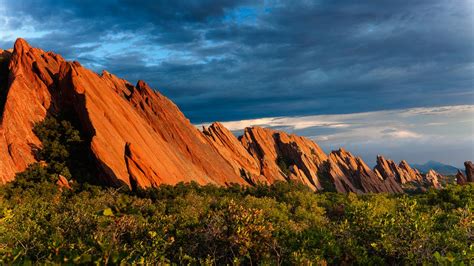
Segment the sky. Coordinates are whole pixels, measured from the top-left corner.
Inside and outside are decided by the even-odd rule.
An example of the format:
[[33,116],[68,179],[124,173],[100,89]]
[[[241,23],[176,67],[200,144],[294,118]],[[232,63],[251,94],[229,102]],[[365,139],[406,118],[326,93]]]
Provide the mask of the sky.
[[[307,1],[189,0],[185,1],[119,0],[0,0],[0,48],[10,48],[17,37],[23,37],[32,45],[59,53],[69,60],[76,60],[99,73],[104,69],[134,83],[140,78],[173,100],[193,123],[198,124],[214,121],[252,124],[253,119],[282,120],[291,125],[305,119],[311,123],[320,120],[339,123],[344,126],[295,129],[297,133],[313,138],[327,149],[335,149],[339,144],[354,149],[369,161],[380,149],[395,159],[409,157],[413,161],[436,159],[458,165],[464,160],[474,160],[472,110],[474,99],[474,0],[321,0]],[[424,114],[406,118],[410,110],[435,110],[442,107],[449,111],[430,114],[431,123],[445,124],[434,128],[426,123]],[[425,147],[412,152],[413,143]],[[364,130],[370,143],[362,144]],[[378,143],[374,138],[393,136]],[[446,115],[453,111],[454,118]]]
[[[320,145],[323,150],[328,153],[343,146],[352,153],[363,158],[371,166],[375,165],[377,155],[382,155],[397,162],[405,160],[411,163],[423,164],[430,160],[440,161],[463,169],[463,162],[467,159],[474,158],[474,105],[458,105],[454,106],[412,108],[384,111],[378,111],[359,113],[282,117],[273,117],[223,122],[224,126],[229,129],[237,135],[242,135],[244,127],[255,126],[267,127],[310,138]],[[204,123],[198,126],[208,126],[210,123]]]

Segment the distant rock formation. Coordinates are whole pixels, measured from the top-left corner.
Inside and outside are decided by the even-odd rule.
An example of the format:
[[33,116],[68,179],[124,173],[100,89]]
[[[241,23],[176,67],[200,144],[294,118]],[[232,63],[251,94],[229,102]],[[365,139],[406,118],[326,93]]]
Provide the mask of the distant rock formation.
[[[402,193],[405,184],[415,184],[440,188],[440,175],[431,170],[424,176],[403,161],[399,165],[378,155],[376,168],[372,169],[360,158],[343,149],[325,154],[317,144],[309,139],[280,131],[257,127],[246,128],[243,135],[237,138],[220,123],[215,123],[200,131],[193,126],[173,102],[141,81],[134,85],[105,71],[99,75],[83,67],[77,62],[67,62],[61,56],[30,47],[24,39],[17,39],[13,50],[0,50],[0,183],[5,183],[14,179],[15,174],[24,170],[29,164],[37,162],[36,153],[41,147],[41,143],[32,130],[34,124],[43,120],[47,115],[70,114],[78,121],[81,132],[85,135],[98,171],[97,179],[110,186],[126,185],[133,189],[194,181],[200,184],[212,184],[224,186],[235,184],[247,185],[270,184],[279,181],[292,181],[304,184],[315,191],[330,191],[362,193],[377,192]],[[467,181],[472,182],[474,174],[473,163],[466,162]],[[60,183],[67,187],[68,181],[63,178]]]
[[474,165],[471,161],[467,161],[463,164],[465,165],[466,179],[467,182],[474,182]]
[[470,182],[474,182],[474,165],[471,161],[467,161],[464,163],[465,167],[465,171],[466,175],[464,175],[459,169],[458,172],[456,175],[456,180],[457,184],[464,185]]
[[241,175],[245,180],[251,184],[264,183],[268,183],[268,181],[260,172],[260,168],[259,161],[253,157],[251,155],[231,132],[220,123],[216,122],[211,125],[207,128],[203,128],[203,132],[209,142],[217,151],[233,168],[235,173]]
[[379,155],[377,158],[377,163],[374,169],[379,175],[385,179],[388,178],[395,178],[396,181],[401,184],[404,184],[409,182],[418,181],[418,182],[422,180],[422,175],[416,170],[412,169],[408,163],[404,160],[397,165],[394,161],[385,159],[383,156]]
[[[329,160],[330,169],[329,174],[336,184],[337,191],[342,192],[357,192],[361,193],[374,192],[390,192],[399,193],[404,192],[392,176],[383,176],[377,175],[377,173],[371,170],[360,157],[355,157],[350,153],[341,148],[341,149],[331,152]],[[343,184],[344,189],[340,188],[337,184]],[[347,186],[349,181],[352,186]]]
[[457,184],[462,185],[466,184],[467,182],[467,180],[465,176],[461,171],[462,170],[458,170],[458,171],[456,175],[456,180]]
[[436,189],[441,188],[440,182],[444,177],[432,169],[428,171],[425,176],[424,179],[425,184],[429,187],[438,188]]

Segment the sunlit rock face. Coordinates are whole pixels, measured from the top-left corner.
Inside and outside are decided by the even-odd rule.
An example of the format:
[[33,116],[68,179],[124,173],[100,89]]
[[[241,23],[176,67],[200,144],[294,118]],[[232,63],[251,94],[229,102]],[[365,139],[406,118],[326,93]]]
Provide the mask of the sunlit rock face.
[[26,41],[19,39],[15,43],[13,51],[2,51],[2,58],[9,67],[1,69],[2,83],[0,96],[0,116],[0,182],[4,183],[13,179],[16,173],[22,171],[31,163],[36,162],[35,152],[42,144],[32,131],[33,124],[43,120],[49,110],[54,109],[54,100],[50,91],[55,85],[55,76],[59,71],[61,64],[65,63],[64,59],[57,55],[35,48],[31,48]]
[[33,125],[43,120],[48,113],[72,112],[80,122],[83,131],[91,137],[91,149],[103,180],[110,185],[131,185],[131,180],[140,187],[155,186],[163,183],[170,184],[193,181],[202,184],[226,185],[231,183],[248,184],[234,170],[230,164],[209,144],[203,134],[192,125],[169,99],[151,89],[142,80],[135,86],[106,72],[99,75],[83,67],[77,62],[67,62],[58,55],[35,48],[31,48],[24,40],[18,39],[15,44],[8,66],[9,76],[8,85],[3,89],[7,90],[0,127],[0,179],[2,183],[12,180],[17,172],[22,171],[31,163],[36,161],[34,152],[42,145],[32,130]]
[[[370,169],[363,160],[342,149],[325,154],[316,143],[304,137],[266,128],[256,127],[245,128],[243,135],[237,138],[220,123],[214,123],[200,131],[193,126],[173,102],[141,81],[134,85],[105,71],[99,75],[76,62],[68,62],[57,54],[30,47],[26,41],[18,38],[12,50],[0,50],[0,183],[5,183],[14,179],[15,174],[24,170],[28,165],[37,161],[36,153],[42,144],[32,131],[34,124],[43,120],[48,115],[68,114],[77,121],[81,131],[86,137],[98,174],[96,178],[102,183],[112,186],[126,185],[133,189],[195,181],[199,184],[213,184],[223,186],[234,184],[246,185],[269,184],[279,181],[291,181],[301,183],[316,191],[330,191],[363,193],[374,192],[402,193],[402,184],[414,182],[440,187],[437,173],[431,172],[423,176],[403,161],[399,165],[380,156],[374,169]],[[466,164],[467,182],[472,182],[474,169],[471,162]]]

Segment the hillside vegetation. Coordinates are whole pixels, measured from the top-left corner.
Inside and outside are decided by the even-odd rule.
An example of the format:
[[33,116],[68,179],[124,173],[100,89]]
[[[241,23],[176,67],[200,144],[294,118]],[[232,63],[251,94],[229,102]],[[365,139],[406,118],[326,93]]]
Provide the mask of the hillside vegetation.
[[[80,133],[69,123],[51,118],[34,128],[45,145],[38,155],[47,163],[32,165],[12,182],[0,188],[0,264],[33,262],[40,263],[84,263],[117,264],[121,263],[178,264],[234,264],[238,265],[321,264],[412,264],[430,263],[471,265],[474,258],[473,212],[474,186],[450,186],[442,190],[430,190],[426,193],[413,195],[396,194],[369,194],[365,195],[330,193],[315,193],[303,185],[278,182],[270,186],[243,187],[233,186],[226,188],[209,185],[199,186],[193,183],[174,186],[163,185],[157,188],[132,192],[125,188],[108,188],[92,185],[88,181],[92,177],[80,178],[81,171],[85,166],[71,161],[72,151],[82,150]],[[56,184],[58,174],[72,176],[75,181],[71,189],[61,188]]]

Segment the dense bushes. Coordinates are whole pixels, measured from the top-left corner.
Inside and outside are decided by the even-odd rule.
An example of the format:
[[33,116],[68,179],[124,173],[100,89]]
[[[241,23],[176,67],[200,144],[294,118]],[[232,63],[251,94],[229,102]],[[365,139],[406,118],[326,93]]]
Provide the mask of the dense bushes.
[[63,117],[47,116],[44,121],[38,123],[33,127],[33,131],[42,142],[42,147],[38,150],[37,155],[38,159],[45,162],[45,169],[50,175],[54,176],[61,175],[69,179],[73,176],[76,181],[93,183],[96,179],[94,177],[95,173],[92,159],[90,153],[90,148],[87,140],[82,137],[79,130],[73,126],[71,122]]
[[166,185],[143,191],[131,192],[127,189],[106,188],[80,183],[71,190],[60,190],[55,183],[58,174],[69,176],[68,171],[76,179],[81,179],[82,169],[74,160],[77,149],[84,149],[78,132],[69,123],[48,120],[34,128],[44,144],[39,156],[48,164],[35,164],[17,176],[16,180],[0,188],[0,264],[37,262],[42,263],[92,263],[109,264],[128,263],[167,264],[283,264],[392,264],[411,263],[472,264],[474,254],[473,237],[473,212],[474,186],[451,186],[441,191],[431,190],[426,193],[411,196],[380,194],[363,195],[330,193],[314,193],[301,184],[277,183],[270,186],[243,187],[235,186],[224,188],[191,184]]
[[362,264],[373,263],[377,264],[411,262],[415,263],[443,261],[469,263],[473,258],[473,186],[453,187],[414,196],[397,196],[382,194],[361,196],[332,193],[316,194],[301,186],[277,182],[274,186],[250,188],[232,187],[227,189],[210,186],[201,187],[194,184],[181,184],[175,187],[166,186],[134,194],[114,189],[84,185],[80,190],[59,192],[55,184],[46,181],[39,185],[23,189],[13,184],[0,188],[0,263],[33,261],[42,262],[100,262],[104,263],[133,262],[159,263],[157,262],[237,264],[303,264],[309,262],[336,264],[353,263]]

